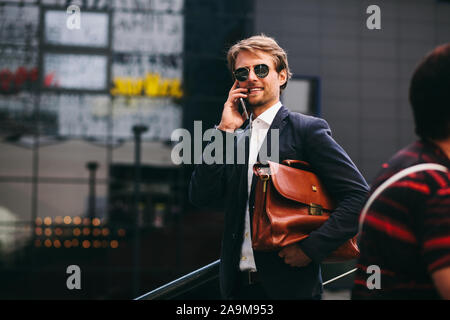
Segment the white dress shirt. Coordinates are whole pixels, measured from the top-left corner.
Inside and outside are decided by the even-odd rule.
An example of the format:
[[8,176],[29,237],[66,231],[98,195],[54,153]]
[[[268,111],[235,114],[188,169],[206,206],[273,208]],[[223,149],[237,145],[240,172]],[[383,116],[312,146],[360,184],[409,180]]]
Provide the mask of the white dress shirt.
[[256,267],[252,248],[250,223],[249,204],[248,199],[250,195],[253,175],[253,166],[257,161],[258,152],[278,111],[282,105],[280,101],[265,111],[255,119],[252,119],[253,114],[250,116],[251,130],[248,165],[248,193],[245,217],[244,239],[241,251],[241,257],[239,266],[241,271],[247,270],[256,271]]

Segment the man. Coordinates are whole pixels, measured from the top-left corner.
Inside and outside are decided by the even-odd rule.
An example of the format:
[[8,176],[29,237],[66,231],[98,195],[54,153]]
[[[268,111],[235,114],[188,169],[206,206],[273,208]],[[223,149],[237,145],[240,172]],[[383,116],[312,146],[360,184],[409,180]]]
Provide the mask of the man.
[[[221,293],[225,299],[320,299],[322,291],[320,262],[339,246],[356,234],[358,214],[364,202],[368,189],[366,182],[346,153],[331,137],[330,129],[324,120],[288,111],[280,102],[280,91],[286,87],[290,74],[286,53],[272,38],[261,35],[242,40],[230,48],[228,55],[229,68],[236,79],[224,104],[221,121],[217,127],[226,141],[228,135],[235,136],[238,141],[249,132],[251,123],[251,134],[244,164],[198,164],[193,172],[190,185],[190,201],[197,206],[208,206],[218,203],[225,203],[225,225],[222,246],[220,270]],[[322,227],[311,233],[307,239],[284,248],[278,252],[257,252],[252,249],[250,228],[253,209],[253,198],[254,182],[252,168],[258,157],[258,151],[264,140],[269,141],[272,130],[279,130],[279,162],[288,159],[304,160],[312,165],[338,203],[336,210]],[[245,117],[238,109],[239,98],[245,99],[248,110],[251,114],[249,123],[244,127]],[[244,131],[236,130],[242,126]],[[231,151],[225,150],[224,155]]]
[[[450,299],[450,173],[437,170],[428,170],[410,174],[387,187],[374,201],[365,215],[360,242],[361,255],[359,261],[352,295],[353,299]],[[423,59],[414,72],[409,89],[409,96],[413,111],[416,132],[421,139],[401,150],[385,165],[372,187],[372,192],[381,184],[401,170],[423,163],[440,164],[443,170],[450,167],[450,43],[438,47]],[[371,270],[378,268],[380,274],[376,275]],[[371,268],[367,271],[368,266],[376,266]]]

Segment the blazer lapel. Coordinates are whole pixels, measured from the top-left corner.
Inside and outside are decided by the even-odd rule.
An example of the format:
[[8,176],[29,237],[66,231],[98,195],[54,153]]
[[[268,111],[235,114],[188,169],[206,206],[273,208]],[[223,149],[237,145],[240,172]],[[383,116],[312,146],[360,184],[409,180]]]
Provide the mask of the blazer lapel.
[[[266,145],[266,150],[265,154],[270,160],[272,148],[271,144],[272,142],[272,130],[278,130],[279,136],[280,138],[280,134],[283,128],[287,122],[287,117],[289,113],[289,111],[286,107],[282,106],[281,106],[273,120],[271,125],[263,142],[261,148],[265,147]],[[261,159],[260,158],[260,150],[259,149],[258,154],[258,161],[264,161],[269,159]]]
[[[247,203],[248,185],[248,164],[249,154],[250,136],[249,134],[250,127],[249,123],[237,139],[235,151],[235,163],[241,163],[236,165],[236,168],[241,171],[237,173],[240,175],[239,181],[238,194],[239,198],[238,203],[242,204],[242,215],[246,214],[245,213],[245,207]],[[240,148],[244,148],[245,152],[244,153],[244,163],[239,162],[239,152]],[[241,219],[243,224],[244,219]]]

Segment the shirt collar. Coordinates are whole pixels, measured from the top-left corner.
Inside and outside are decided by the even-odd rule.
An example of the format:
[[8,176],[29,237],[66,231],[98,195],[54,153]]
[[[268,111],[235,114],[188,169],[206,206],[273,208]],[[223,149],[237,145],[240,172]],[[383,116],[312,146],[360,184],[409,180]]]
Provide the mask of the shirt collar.
[[271,125],[275,117],[282,105],[282,104],[279,100],[277,103],[270,107],[256,118],[257,119],[253,119],[253,114],[251,114],[251,117],[252,121],[258,119],[262,121],[268,125],[269,126]]

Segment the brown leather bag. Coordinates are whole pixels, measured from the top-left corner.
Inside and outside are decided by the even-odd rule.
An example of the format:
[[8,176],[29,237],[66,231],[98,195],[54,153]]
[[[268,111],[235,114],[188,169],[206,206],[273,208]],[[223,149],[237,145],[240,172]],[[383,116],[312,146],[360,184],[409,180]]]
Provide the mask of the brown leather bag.
[[[253,170],[258,179],[255,188],[255,203],[252,226],[252,246],[255,251],[267,251],[278,250],[288,245],[305,239],[310,232],[320,227],[329,217],[335,207],[335,204],[318,178],[313,172],[309,164],[298,160],[286,160],[281,164],[269,161],[265,165],[258,163],[254,165]],[[345,261],[358,258],[359,254],[355,236],[342,245],[329,257],[321,262],[328,263]]]

